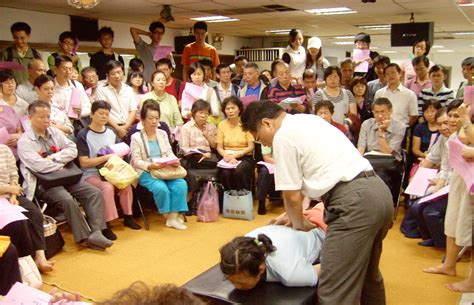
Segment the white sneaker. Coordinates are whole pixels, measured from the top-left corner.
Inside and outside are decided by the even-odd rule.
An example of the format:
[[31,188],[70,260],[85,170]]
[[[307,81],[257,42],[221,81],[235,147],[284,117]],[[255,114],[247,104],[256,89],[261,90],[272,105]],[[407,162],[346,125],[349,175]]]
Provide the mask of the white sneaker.
[[182,224],[184,224],[184,221],[182,217],[178,216],[177,217],[176,219]]
[[188,227],[177,220],[179,219],[171,218],[166,221],[166,227],[170,227],[174,228],[178,230],[186,230],[187,228]]

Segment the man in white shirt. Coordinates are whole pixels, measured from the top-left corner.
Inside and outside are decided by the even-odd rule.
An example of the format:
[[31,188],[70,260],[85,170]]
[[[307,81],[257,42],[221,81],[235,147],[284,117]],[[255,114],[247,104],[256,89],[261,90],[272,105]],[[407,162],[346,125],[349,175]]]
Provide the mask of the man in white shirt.
[[117,61],[108,61],[106,69],[108,84],[97,89],[96,100],[103,100],[109,103],[112,107],[110,113],[109,124],[117,133],[118,137],[122,139],[126,137],[130,126],[134,123],[137,110],[137,105],[133,90],[130,86],[122,83],[124,76],[123,65]]
[[387,98],[392,102],[393,110],[393,119],[398,121],[407,126],[414,126],[418,118],[417,97],[414,92],[404,87],[401,83],[401,68],[396,64],[391,62],[384,70],[384,74],[387,81],[387,86],[378,90],[375,94],[374,101],[381,97]]
[[219,77],[219,81],[214,88],[219,102],[223,102],[225,98],[232,96],[237,96],[238,91],[239,87],[231,82],[231,77],[232,73],[229,64],[219,64],[216,68],[216,72]]
[[[272,145],[275,164],[275,178],[276,190],[281,190],[283,194],[285,209],[293,228],[306,231],[312,229],[313,225],[303,216],[302,203],[304,196],[315,199],[321,198],[325,205],[325,221],[328,225],[328,230],[321,256],[321,272],[318,293],[319,300],[322,305],[331,304],[385,304],[385,296],[383,280],[378,267],[382,248],[382,242],[390,226],[393,213],[393,207],[390,191],[381,179],[377,177],[368,161],[362,157],[349,140],[338,130],[319,117],[303,114],[292,115],[286,114],[280,106],[269,101],[252,102],[245,110],[241,118],[244,130],[250,131],[256,140],[267,146]],[[305,130],[316,130],[319,132],[305,132]]]
[[[74,128],[76,134],[80,130],[88,125],[91,105],[90,101],[81,83],[71,79],[73,64],[72,59],[64,55],[60,55],[55,58],[56,75],[54,81],[54,94],[51,102],[58,107],[62,111],[71,118]],[[75,107],[70,106],[74,95],[79,99],[80,103]],[[70,111],[70,107],[72,107],[72,111]]]
[[18,96],[24,100],[29,104],[30,104],[37,100],[38,96],[34,88],[34,82],[36,78],[40,75],[46,74],[45,66],[42,60],[35,58],[30,61],[27,66],[28,68],[28,80],[22,83],[17,87],[16,92]]

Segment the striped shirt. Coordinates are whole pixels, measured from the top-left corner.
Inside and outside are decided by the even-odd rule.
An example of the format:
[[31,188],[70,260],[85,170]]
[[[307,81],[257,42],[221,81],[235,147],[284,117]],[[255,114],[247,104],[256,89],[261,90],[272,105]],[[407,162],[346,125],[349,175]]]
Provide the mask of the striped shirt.
[[453,101],[455,97],[455,92],[451,89],[447,88],[443,85],[439,91],[438,92],[434,92],[432,88],[422,90],[418,97],[418,110],[420,115],[423,115],[422,108],[423,105],[425,101],[430,100],[436,99],[437,100],[441,103],[442,107],[446,107],[448,105]]
[[[306,94],[305,90],[304,89],[301,85],[297,84],[290,84],[288,88],[289,89],[284,89],[280,84],[278,81],[275,86],[271,86],[268,92],[268,100],[278,103],[279,103],[287,98],[305,96]],[[306,100],[302,103],[306,108],[307,104]]]
[[[1,144],[0,147],[0,186],[6,186],[11,184],[12,182],[18,184],[19,176],[15,158],[12,152],[8,146]],[[5,198],[9,198],[9,194],[5,194],[0,196],[0,197]]]

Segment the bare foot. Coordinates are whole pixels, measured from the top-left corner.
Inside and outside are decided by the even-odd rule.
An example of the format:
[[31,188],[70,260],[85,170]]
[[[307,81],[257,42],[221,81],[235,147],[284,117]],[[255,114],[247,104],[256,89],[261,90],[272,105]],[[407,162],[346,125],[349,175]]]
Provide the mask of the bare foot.
[[55,261],[52,261],[44,260],[42,261],[36,262],[37,265],[40,272],[42,273],[46,273],[50,272],[54,270],[54,265]]
[[446,283],[446,288],[452,291],[456,292],[469,293],[474,292],[474,283],[468,279],[465,280],[460,282],[458,282],[447,284]]
[[437,274],[441,274],[450,276],[454,276],[456,275],[456,271],[455,268],[453,268],[447,267],[443,264],[440,265],[435,267],[431,267],[425,268],[424,267],[423,272]]

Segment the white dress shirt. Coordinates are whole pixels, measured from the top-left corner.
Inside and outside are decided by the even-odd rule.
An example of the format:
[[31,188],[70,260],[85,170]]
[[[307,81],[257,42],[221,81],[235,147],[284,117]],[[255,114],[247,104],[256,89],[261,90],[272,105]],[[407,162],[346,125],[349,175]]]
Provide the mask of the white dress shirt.
[[109,84],[105,86],[97,88],[96,100],[103,100],[107,102],[111,105],[110,117],[118,124],[126,124],[128,116],[131,111],[137,111],[137,106],[136,99],[132,88],[126,84],[122,84],[119,92],[114,87]]
[[24,100],[29,104],[31,104],[38,99],[38,96],[36,90],[35,90],[33,85],[28,81],[27,81],[17,86],[16,92],[17,96],[18,96]]
[[82,108],[81,113],[81,117],[90,116],[91,105],[90,101],[85,91],[83,86],[80,82],[76,81],[68,80],[68,86],[64,87],[59,85],[56,79],[54,81],[54,94],[52,99],[52,103],[57,106],[60,110],[64,111],[67,115],[69,111],[69,107],[73,90],[79,90],[81,93],[81,106]]
[[406,126],[408,126],[410,116],[418,116],[418,112],[417,97],[414,92],[406,88],[401,84],[394,90],[391,90],[388,85],[378,90],[375,94],[374,101],[378,98],[383,97],[389,99],[392,105],[392,118],[400,122]]

